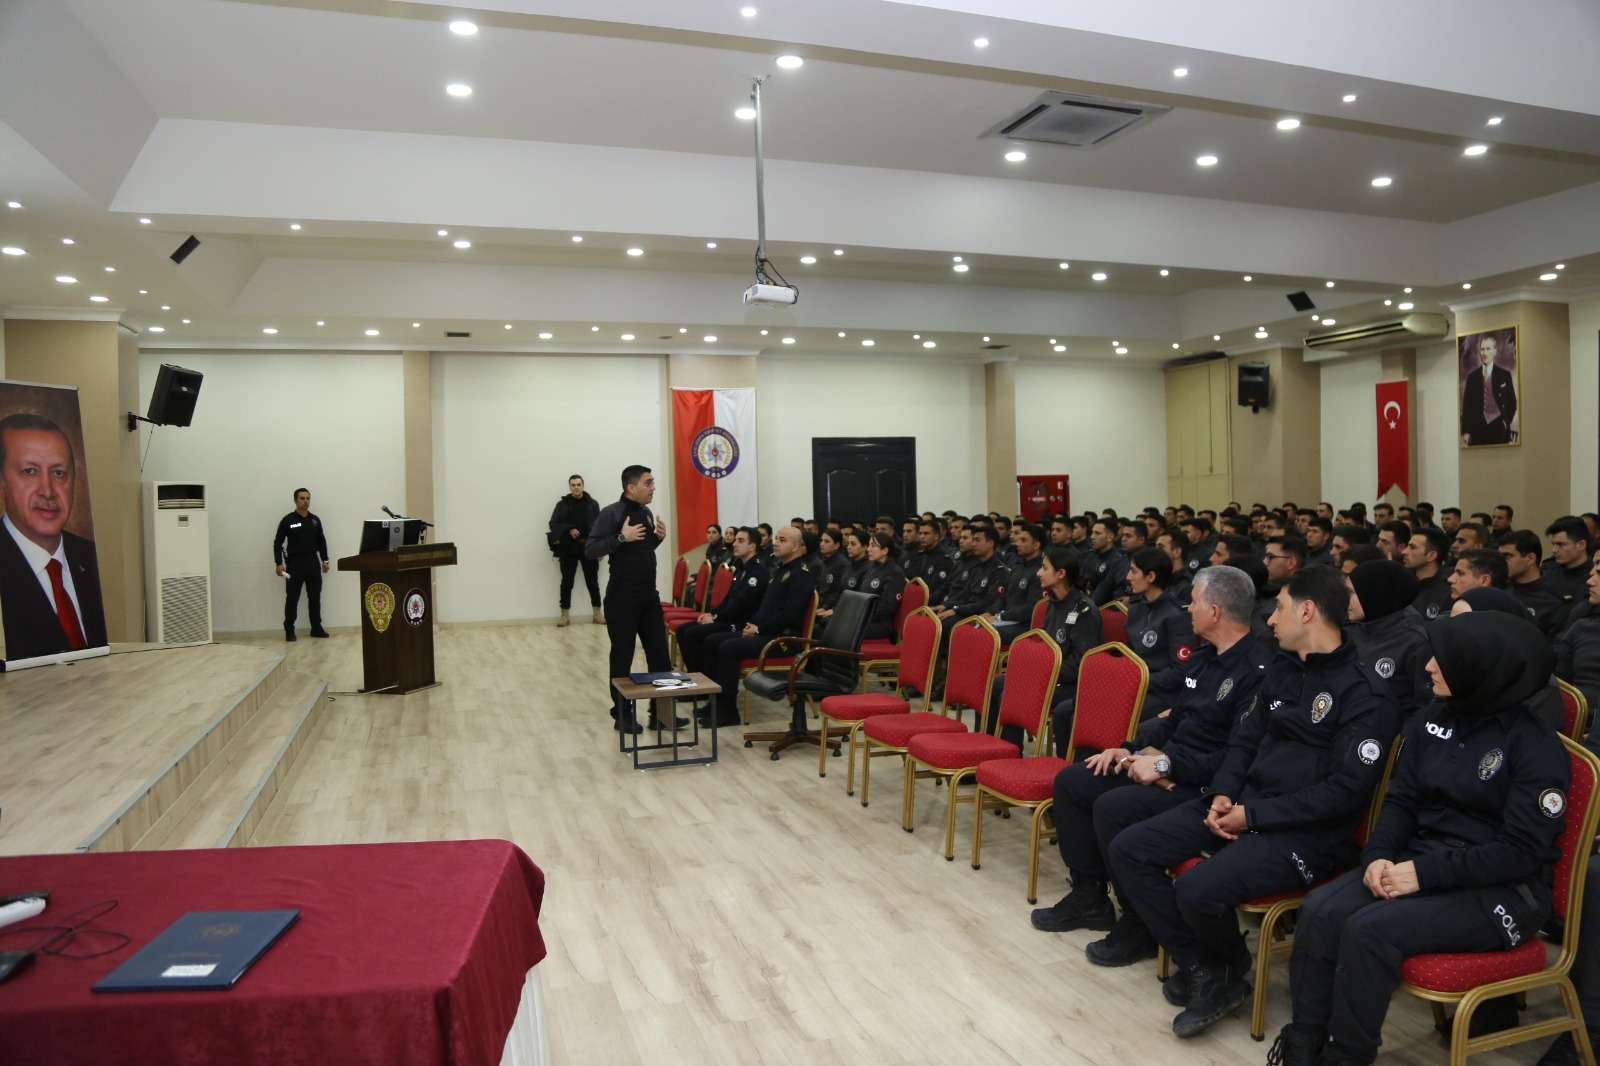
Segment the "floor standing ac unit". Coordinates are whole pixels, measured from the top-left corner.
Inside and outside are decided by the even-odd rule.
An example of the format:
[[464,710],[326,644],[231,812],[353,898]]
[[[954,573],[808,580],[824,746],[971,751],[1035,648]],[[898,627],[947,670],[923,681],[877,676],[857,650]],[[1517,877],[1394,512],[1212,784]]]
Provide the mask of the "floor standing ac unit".
[[206,642],[212,640],[212,602],[210,580],[210,550],[205,484],[149,481],[144,483],[144,543],[146,586],[147,640],[159,643]]

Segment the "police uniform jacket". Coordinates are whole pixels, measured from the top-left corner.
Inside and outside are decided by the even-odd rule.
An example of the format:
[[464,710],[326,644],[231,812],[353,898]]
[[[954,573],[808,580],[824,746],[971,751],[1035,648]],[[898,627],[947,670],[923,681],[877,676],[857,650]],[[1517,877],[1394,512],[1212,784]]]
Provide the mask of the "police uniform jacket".
[[939,604],[944,602],[942,598],[946,593],[952,568],[949,556],[937,544],[933,547],[921,549],[914,553],[910,567],[904,570],[908,580],[920,578],[929,589],[929,603]]
[[1003,596],[1002,608],[996,613],[1000,621],[1015,623],[1025,628],[1030,624],[1034,606],[1041,598],[1042,593],[1039,579],[1040,559],[1036,557],[1030,561],[1019,560],[1008,567],[1008,573],[999,590]]
[[1591,571],[1591,564],[1587,559],[1572,567],[1563,567],[1552,559],[1547,561],[1541,568],[1541,575],[1554,593],[1568,604],[1581,604],[1587,600],[1588,591],[1586,583]]
[[1440,571],[1433,576],[1420,581],[1418,593],[1411,605],[1425,621],[1432,621],[1439,617],[1449,615],[1451,604],[1451,592],[1442,566]]
[[835,551],[831,556],[820,556],[813,560],[816,573],[816,586],[819,597],[819,609],[828,610],[834,609],[845,588],[844,581],[849,569],[849,558],[843,551]]
[[732,546],[725,539],[707,547],[706,560],[714,569],[726,564],[731,564],[733,555]]
[[1250,831],[1294,829],[1311,835],[1331,852],[1347,853],[1354,833],[1367,811],[1399,728],[1399,715],[1390,698],[1360,662],[1355,644],[1346,637],[1335,651],[1303,658],[1283,650],[1269,666],[1257,697],[1242,713],[1231,732],[1228,754],[1212,780],[1211,791],[1244,804]]
[[287,566],[294,561],[304,561],[317,557],[324,561],[329,559],[323,527],[318,516],[309,512],[302,518],[297,511],[292,511],[281,519],[278,525],[273,544],[275,564]]
[[1276,593],[1270,590],[1265,594],[1258,594],[1252,608],[1251,629],[1256,641],[1272,655],[1278,653],[1279,647],[1275,631],[1270,624],[1270,619],[1276,608]]
[[1220,655],[1212,644],[1202,645],[1191,659],[1185,674],[1183,693],[1166,718],[1153,717],[1142,724],[1133,742],[1133,749],[1157,748],[1170,759],[1172,766],[1167,778],[1175,784],[1203,787],[1209,785],[1227,753],[1229,736],[1233,723],[1256,696],[1273,656],[1248,633]]
[[1131,596],[1131,589],[1128,583],[1128,575],[1132,559],[1127,555],[1119,552],[1091,593],[1093,599],[1097,606],[1103,606],[1115,599],[1125,596]]
[[[1186,610],[1192,601],[1192,579],[1186,570],[1174,573],[1171,584],[1167,590],[1182,609]],[[1131,599],[1131,589],[1129,593]]]
[[1361,661],[1387,691],[1403,717],[1409,717],[1432,700],[1430,679],[1424,667],[1432,656],[1425,625],[1413,606],[1369,622],[1353,623],[1345,629],[1354,643]]
[[1333,565],[1331,550],[1331,536],[1320,549],[1308,549],[1306,561],[1306,566],[1321,565]]
[[[1090,592],[1092,597],[1122,554],[1113,546],[1103,551],[1089,550],[1083,554],[1080,583],[1085,590]],[[1104,603],[1096,597],[1097,606]]]
[[946,558],[952,561],[956,560],[960,555],[960,550],[957,542],[946,537],[941,539],[936,546],[941,551],[945,554]]
[[1058,676],[1058,687],[1066,686],[1075,691],[1077,675],[1083,658],[1090,650],[1104,642],[1102,616],[1087,594],[1073,587],[1061,598],[1047,597],[1048,604],[1042,628],[1058,645],[1063,656]]
[[[646,505],[630,500],[624,495],[620,500],[601,509],[590,529],[585,546],[585,556],[591,560],[609,556],[610,585],[607,595],[611,596],[613,587],[627,595],[647,599],[659,596],[655,590],[656,568],[655,551],[662,542],[655,529],[655,517]],[[622,539],[622,527],[625,520],[644,527],[644,537],[628,543]]]
[[898,611],[903,591],[907,582],[905,575],[897,563],[890,561],[879,563],[869,563],[862,569],[857,589],[874,597],[874,608],[869,620],[893,619]]
[[[1591,615],[1570,623],[1555,644],[1556,663],[1555,674],[1581,691],[1593,713],[1600,713],[1600,615]],[[1600,730],[1594,730],[1593,735],[1600,735]]]
[[856,560],[851,559],[846,556],[845,564],[838,580],[840,591],[860,591],[862,577],[871,564],[866,557]]
[[756,557],[738,566],[724,598],[713,606],[711,613],[716,621],[738,629],[752,619],[764,600],[766,590],[770,582],[766,568]]
[[1130,606],[1126,626],[1128,646],[1143,659],[1149,670],[1149,681],[1142,715],[1158,713],[1175,705],[1183,690],[1187,665],[1198,645],[1188,613],[1178,603],[1171,588],[1152,600],[1137,596]]
[[953,598],[946,605],[953,610],[957,618],[964,618],[998,611],[1004,602],[1004,588],[1010,572],[997,555],[991,555],[987,560],[975,561],[969,569],[961,600]]
[[[780,564],[775,576],[766,584],[759,606],[749,621],[755,625],[759,634],[767,637],[792,636],[800,634],[815,586],[815,578],[804,557]],[[724,621],[719,612],[718,621]]]
[[1537,578],[1529,583],[1509,583],[1507,590],[1528,612],[1530,618],[1548,640],[1555,640],[1563,626],[1570,604],[1559,595],[1544,578]]
[[[562,496],[553,509],[549,523],[549,546],[558,557],[580,558],[584,555],[585,541],[600,511],[598,502],[585,491],[580,498],[575,498],[569,493]],[[569,534],[575,529],[581,534],[580,538],[574,538]]]
[[945,586],[944,595],[941,599],[929,601],[941,606],[946,606],[965,601],[972,568],[975,564],[975,559],[971,554],[958,556],[951,569]]
[[769,578],[775,575],[780,565],[770,547],[758,550],[756,558],[767,572]]

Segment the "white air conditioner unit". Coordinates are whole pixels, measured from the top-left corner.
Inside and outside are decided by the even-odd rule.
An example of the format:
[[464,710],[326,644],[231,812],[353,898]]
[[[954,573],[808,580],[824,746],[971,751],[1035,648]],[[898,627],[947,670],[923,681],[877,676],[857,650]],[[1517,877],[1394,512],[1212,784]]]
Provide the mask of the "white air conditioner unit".
[[208,516],[204,483],[144,482],[144,539],[147,640],[158,643],[183,643],[204,642],[212,640],[212,607]]
[[1449,323],[1442,314],[1414,313],[1307,334],[1304,344],[1308,351],[1332,350],[1347,351],[1386,347],[1403,347],[1414,342],[1441,339],[1449,335]]

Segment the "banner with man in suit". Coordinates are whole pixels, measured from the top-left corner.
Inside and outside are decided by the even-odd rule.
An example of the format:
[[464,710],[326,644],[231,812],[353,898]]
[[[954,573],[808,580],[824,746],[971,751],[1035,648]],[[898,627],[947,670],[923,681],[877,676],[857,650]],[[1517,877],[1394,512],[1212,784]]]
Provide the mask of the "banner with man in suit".
[[7,670],[103,654],[109,651],[91,513],[78,394],[75,388],[0,381],[0,499],[5,514],[0,519],[0,666]]

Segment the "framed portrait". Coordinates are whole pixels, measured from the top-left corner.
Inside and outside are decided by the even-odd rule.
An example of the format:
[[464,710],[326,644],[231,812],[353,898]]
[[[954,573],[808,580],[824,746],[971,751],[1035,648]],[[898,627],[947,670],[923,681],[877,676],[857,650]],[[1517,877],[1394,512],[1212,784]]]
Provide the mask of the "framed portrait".
[[1459,439],[1463,448],[1511,446],[1520,445],[1520,395],[1518,329],[1513,326],[1458,335],[1459,413]]

